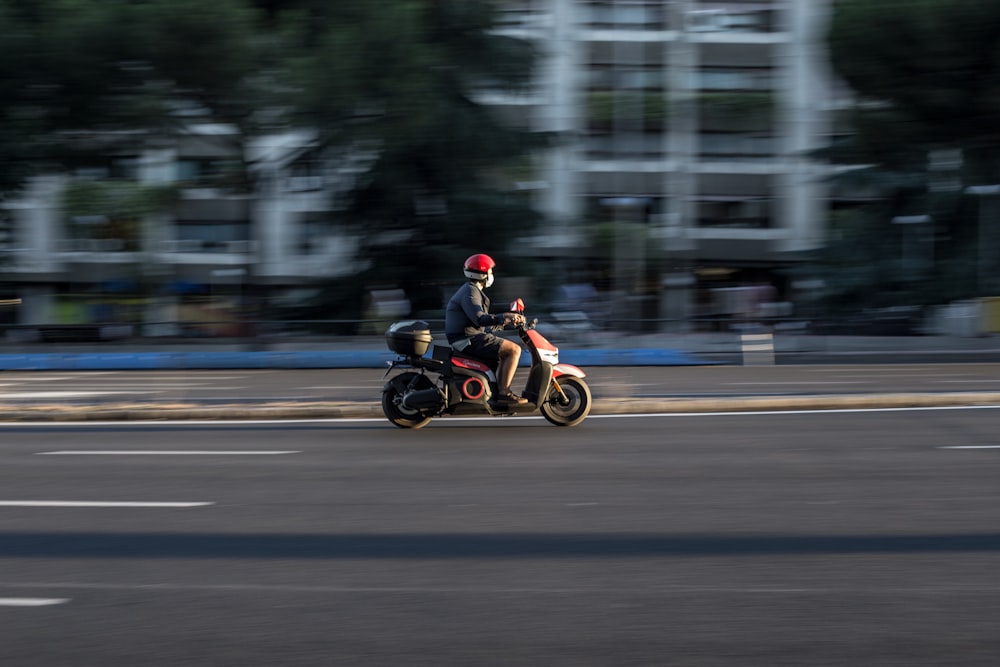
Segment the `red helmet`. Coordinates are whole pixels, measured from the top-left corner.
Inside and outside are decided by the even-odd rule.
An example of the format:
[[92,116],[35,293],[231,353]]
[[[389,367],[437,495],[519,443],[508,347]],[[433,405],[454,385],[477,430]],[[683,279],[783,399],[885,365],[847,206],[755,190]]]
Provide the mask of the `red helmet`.
[[486,281],[490,273],[495,266],[494,260],[489,256],[485,254],[474,254],[465,261],[464,268],[465,276],[473,280]]

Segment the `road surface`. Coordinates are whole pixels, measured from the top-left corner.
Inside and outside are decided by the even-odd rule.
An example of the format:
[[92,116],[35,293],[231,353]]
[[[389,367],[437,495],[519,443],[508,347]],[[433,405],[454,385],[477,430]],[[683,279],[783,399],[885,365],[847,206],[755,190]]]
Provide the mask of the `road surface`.
[[6,667],[340,665],[707,665],[995,665],[1000,651],[1000,584],[996,566],[1000,544],[998,408],[593,418],[574,429],[556,429],[540,419],[442,420],[421,431],[402,431],[379,420],[316,423],[0,425],[0,663]]

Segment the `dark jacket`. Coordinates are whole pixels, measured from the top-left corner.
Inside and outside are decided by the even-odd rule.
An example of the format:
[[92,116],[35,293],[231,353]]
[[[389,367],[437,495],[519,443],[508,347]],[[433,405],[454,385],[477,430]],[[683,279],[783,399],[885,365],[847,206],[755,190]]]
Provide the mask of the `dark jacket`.
[[505,320],[503,315],[491,315],[489,311],[490,303],[489,299],[477,283],[470,281],[459,288],[448,302],[445,314],[445,333],[449,343],[482,333],[492,332],[495,327],[502,328]]

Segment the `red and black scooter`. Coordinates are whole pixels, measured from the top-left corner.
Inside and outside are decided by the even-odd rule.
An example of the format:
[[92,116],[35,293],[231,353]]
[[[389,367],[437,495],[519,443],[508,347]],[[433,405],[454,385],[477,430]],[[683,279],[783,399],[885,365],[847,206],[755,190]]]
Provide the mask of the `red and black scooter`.
[[[535,330],[536,320],[518,327],[518,333],[532,360],[522,395],[529,402],[518,405],[493,400],[497,393],[496,366],[479,359],[464,355],[448,346],[434,345],[431,357],[424,357],[433,342],[427,321],[414,320],[393,323],[386,332],[387,346],[401,357],[389,363],[386,378],[398,369],[402,371],[386,380],[382,393],[382,408],[387,419],[398,427],[415,429],[425,426],[432,418],[448,415],[482,415],[505,416],[531,413],[537,410],[551,423],[560,426],[574,426],[583,421],[590,412],[592,401],[590,389],[584,380],[585,373],[575,366],[558,363],[558,349]],[[523,314],[524,304],[520,298],[511,304],[511,311]]]

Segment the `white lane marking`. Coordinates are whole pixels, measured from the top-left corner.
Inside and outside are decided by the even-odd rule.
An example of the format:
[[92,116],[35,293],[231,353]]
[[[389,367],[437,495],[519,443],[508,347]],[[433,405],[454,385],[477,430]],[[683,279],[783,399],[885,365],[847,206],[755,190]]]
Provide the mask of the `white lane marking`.
[[316,386],[300,386],[295,388],[299,389],[316,390],[345,389],[370,389],[374,387],[380,387],[385,383],[381,382],[372,382],[371,384],[363,385],[338,385]]
[[214,505],[214,502],[153,502],[131,501],[74,501],[52,500],[0,500],[0,507],[60,507],[83,508],[187,508]]
[[93,456],[271,456],[302,453],[297,450],[264,450],[254,451],[250,450],[238,451],[208,450],[75,450],[56,450],[58,451],[37,452],[36,455]]
[[191,374],[165,374],[155,373],[146,378],[150,380],[155,380],[161,377],[166,376],[168,380],[173,382],[196,381],[211,381],[241,379],[240,380],[247,378],[243,375],[235,375],[219,376]]
[[164,381],[168,382],[207,381],[230,380],[236,379],[243,380],[248,376],[238,375],[206,375],[160,372],[131,371],[120,373],[116,372],[96,373],[87,371],[77,374],[56,376],[52,375],[20,374],[14,370],[4,374],[4,379],[8,381],[25,382],[82,381],[121,382]]
[[18,382],[47,382],[73,380],[77,380],[96,376],[111,375],[116,373],[108,372],[89,372],[84,375],[47,375],[34,373],[29,375],[16,372],[9,372],[4,374],[5,379]]
[[[108,396],[135,393],[127,391],[54,391],[50,392],[3,392],[3,398],[54,399],[80,397]],[[154,390],[146,390],[142,393],[163,393],[165,392]]]
[[[189,385],[173,387],[170,389],[179,390],[187,390],[192,392],[205,391],[219,391],[223,390],[230,391],[239,391],[249,389],[250,385],[225,386],[209,385]],[[148,391],[141,388],[141,385],[137,390],[144,392]]]
[[[687,585],[683,584],[659,584],[632,589],[618,586],[527,587],[509,586],[383,586],[310,584],[306,585],[237,583],[208,584],[152,583],[147,584],[59,582],[0,582],[0,587],[27,589],[158,591],[170,592],[209,591],[317,593],[398,593],[507,594],[604,594],[608,592],[694,592],[717,593],[778,594],[870,592],[872,587],[838,586],[818,586],[810,587],[773,585],[740,586]],[[980,584],[973,585],[921,585],[881,587],[877,590],[900,593],[927,593],[947,595],[966,594],[978,595],[984,592],[1000,592],[1000,587]]]
[[[37,428],[50,429],[58,427],[109,426],[179,427],[190,426],[239,426],[354,423],[370,423],[389,424],[384,417],[364,418],[267,419],[191,420],[184,419],[164,420],[130,420],[125,424],[119,420],[65,421],[32,421],[0,422],[0,431],[7,429]],[[965,405],[961,406],[938,406],[882,408],[754,410],[719,412],[683,412],[589,415],[586,420],[641,418],[664,418],[687,417],[715,418],[721,416],[739,416],[743,417],[785,415],[862,413],[937,411],[990,410],[1000,409],[1000,405]],[[504,417],[499,423],[486,415],[474,417],[443,417],[436,421],[441,424],[461,422],[487,423],[491,421],[495,424],[528,421],[543,422],[542,416]]]
[[984,410],[1000,409],[1000,405],[966,405],[964,406],[926,406],[887,408],[851,408],[829,409],[809,409],[759,410],[712,412],[658,413],[591,415],[586,419],[616,419],[634,417],[708,417],[731,416],[762,416],[785,415],[818,414],[871,413],[956,410]]
[[179,388],[215,386],[208,382],[175,382],[133,381],[129,382],[123,381],[103,381],[100,380],[90,383],[102,389],[119,388],[124,388],[128,389],[135,388],[144,388],[153,384],[158,388]]
[[934,378],[931,378],[933,381],[941,383],[953,383],[957,384],[976,383],[996,383],[1000,382],[1000,379],[978,379],[956,380],[938,380]]
[[946,365],[936,366],[932,371],[925,366],[911,366],[899,365],[868,367],[855,367],[847,369],[840,366],[826,367],[815,367],[798,365],[798,367],[805,371],[817,373],[833,373],[848,376],[862,374],[885,374],[900,373],[922,375],[962,377],[969,374],[960,372],[945,373],[939,372],[938,368],[945,367],[954,369],[955,365]]
[[980,445],[976,446],[945,446],[939,447],[942,449],[969,450],[984,449],[1000,449],[1000,445]]
[[[78,380],[86,380],[99,375],[110,375],[131,378],[141,378],[147,381],[156,381],[164,378],[168,381],[179,382],[189,380],[220,380],[245,379],[246,375],[209,375],[193,374],[187,371],[153,371],[132,370],[128,371],[95,373],[88,371],[56,378],[36,378],[40,380],[54,379],[65,380],[69,379]],[[33,378],[10,375],[5,377],[26,381]]]
[[854,384],[872,384],[872,382],[867,380],[835,381],[811,381],[789,380],[787,381],[751,382],[727,382],[722,384],[731,385],[737,385],[754,386],[758,385],[767,386],[778,385],[776,386],[799,385],[831,385]]
[[67,598],[0,598],[0,606],[34,607],[55,605],[67,603],[70,600]]

